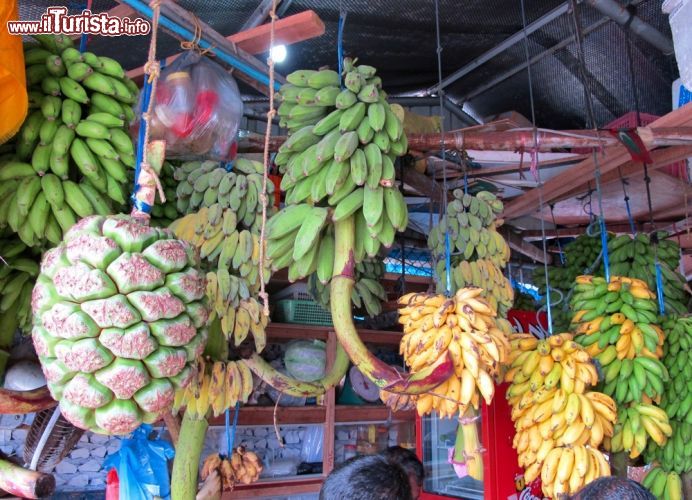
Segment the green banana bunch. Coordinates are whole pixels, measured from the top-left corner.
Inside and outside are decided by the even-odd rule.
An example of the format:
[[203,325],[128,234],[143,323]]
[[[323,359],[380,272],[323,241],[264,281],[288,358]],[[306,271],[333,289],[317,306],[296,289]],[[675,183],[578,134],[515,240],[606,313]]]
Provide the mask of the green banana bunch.
[[641,484],[646,488],[659,500],[682,500],[684,497],[682,480],[679,474],[673,471],[667,473],[660,467],[655,467],[648,472]]
[[535,300],[531,295],[521,292],[516,292],[514,298],[514,302],[512,308],[516,310],[534,311],[538,309],[538,306]]
[[667,414],[660,408],[646,404],[639,403],[626,406],[618,405],[618,416],[613,435],[610,441],[610,450],[614,453],[625,451],[629,452],[629,457],[633,459],[643,453],[648,446],[652,446],[651,441],[660,448],[665,445],[672,435],[672,429]]
[[355,217],[355,262],[361,262],[366,256],[376,257],[382,247],[391,248],[397,231],[403,231],[408,223],[408,212],[404,198],[395,185],[394,160],[407,152],[408,146],[401,119],[392,111],[381,88],[381,81],[371,66],[357,65],[355,60],[346,57],[344,61],[343,90],[339,85],[339,74],[330,70],[298,70],[287,76],[288,83],[279,90],[281,125],[289,128],[289,136],[274,159],[283,175],[281,189],[286,192],[286,207],[272,218],[268,235],[268,252],[274,270],[289,267],[289,280],[294,281],[319,271],[321,281],[329,269],[329,255],[334,256],[330,221],[337,222],[351,217]]
[[428,240],[428,245],[436,259],[442,259],[445,255],[445,234],[449,232],[451,251],[460,255],[454,257],[455,264],[462,260],[470,261],[480,259],[488,259],[500,268],[504,268],[509,258],[510,249],[506,242],[496,230],[503,223],[495,218],[503,209],[503,204],[493,193],[482,191],[474,195],[465,193],[460,189],[454,189],[453,194],[455,199],[448,204],[446,215],[435,228],[431,230]]
[[661,404],[671,418],[687,424],[692,424],[692,365],[690,365],[690,358],[692,350],[692,317],[668,317],[661,323],[665,333],[664,354],[661,360],[668,371],[671,379],[665,388]]
[[670,424],[672,428],[672,434],[664,446],[662,447],[657,446],[653,441],[649,443],[645,451],[645,458],[648,463],[658,462],[665,471],[673,471],[679,474],[692,470],[692,424],[670,420]]
[[162,185],[166,199],[165,204],[160,198],[158,190],[156,194],[156,203],[152,208],[150,225],[158,227],[167,227],[175,220],[179,218],[182,214],[177,211],[176,190],[178,183],[174,177],[176,167],[171,163],[166,160],[162,166],[159,178]]
[[584,346],[588,353],[598,360],[603,370],[604,378],[602,392],[612,396],[618,404],[633,402],[658,403],[664,391],[664,383],[669,380],[669,373],[659,360],[663,354],[664,333],[657,323],[655,295],[651,292],[645,282],[627,277],[612,276],[609,284],[603,277],[579,276],[574,287],[570,305],[575,312],[570,328],[576,335],[574,340]]
[[39,273],[39,255],[33,255],[32,251],[22,242],[5,234],[0,236],[0,255],[4,261],[0,265],[0,348],[5,349],[11,347],[16,330],[20,329],[24,332],[30,332],[32,322],[31,297],[36,278]]
[[503,223],[497,217],[503,210],[503,202],[492,193],[483,190],[473,195],[464,192],[460,188],[453,191],[454,200],[448,203],[445,217],[441,219],[439,224],[430,231],[428,238],[428,245],[436,262],[435,269],[438,276],[438,293],[444,293],[446,286],[446,235],[449,234],[452,267],[451,272],[453,290],[471,286],[484,288],[482,295],[502,317],[506,316],[514,301],[514,293],[509,282],[501,272],[509,260],[510,250],[507,243],[496,229]]
[[28,90],[31,97],[30,112],[20,131],[14,139],[12,155],[0,159],[0,178],[3,182],[4,195],[0,204],[0,228],[9,226],[27,246],[51,246],[60,242],[63,234],[79,218],[94,214],[104,215],[114,213],[127,203],[132,168],[135,164],[134,146],[126,130],[127,124],[134,117],[131,106],[137,99],[138,89],[116,61],[87,52],[82,54],[74,47],[70,38],[62,36],[40,35],[35,37],[39,44],[25,47],[25,56]]
[[[364,309],[368,316],[374,317],[382,313],[382,301],[386,301],[387,297],[386,291],[380,282],[385,273],[385,266],[381,260],[366,259],[355,266],[355,285],[351,298],[353,304],[357,310]],[[330,272],[325,280],[325,275],[320,276],[320,271],[318,267],[318,271],[310,275],[308,279],[308,289],[315,300],[326,310],[330,311],[330,291],[329,282],[331,278]]]
[[[199,162],[195,161],[182,163],[175,171],[174,177],[178,182],[176,191],[177,199],[176,205],[178,212],[185,214],[193,212],[203,207],[210,207],[217,203],[222,209],[231,209],[245,228],[251,229],[258,235],[260,231],[262,208],[260,197],[263,187],[263,163],[239,157],[235,162],[231,170],[227,171],[220,163],[212,161]],[[269,196],[273,195],[274,189],[273,183],[267,182],[267,192]],[[268,207],[268,216],[272,215],[273,207]]]
[[609,244],[610,270],[612,274],[625,275],[645,281],[652,290],[656,291],[656,279],[655,260],[657,254],[660,265],[663,281],[663,294],[666,314],[683,315],[688,312],[690,301],[689,291],[686,287],[686,279],[676,271],[680,261],[680,246],[664,232],[658,232],[656,236],[658,243],[654,244],[650,235],[639,233],[634,237],[627,235],[622,235],[610,240]]

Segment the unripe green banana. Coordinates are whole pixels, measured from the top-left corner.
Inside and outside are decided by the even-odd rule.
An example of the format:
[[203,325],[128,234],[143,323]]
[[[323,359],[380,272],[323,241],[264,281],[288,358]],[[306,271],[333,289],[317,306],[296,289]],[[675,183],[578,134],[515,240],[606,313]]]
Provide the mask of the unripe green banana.
[[76,48],[70,47],[63,50],[61,54],[61,57],[66,65],[70,65],[76,63],[84,61],[82,55]]
[[85,141],[79,138],[75,138],[72,142],[70,149],[70,153],[75,163],[84,176],[91,179],[98,176],[100,171],[98,162],[96,158],[92,153]]
[[335,71],[327,69],[322,69],[312,74],[308,77],[307,82],[308,86],[315,89],[321,89],[325,87],[332,86],[339,86],[339,74]]
[[88,182],[83,181],[78,185],[82,193],[92,206],[96,214],[101,215],[107,215],[112,213],[111,209],[100,193]]
[[99,56],[98,59],[101,64],[98,69],[100,73],[119,79],[125,79],[125,72],[120,63],[113,59],[107,57]]
[[96,112],[88,115],[86,119],[90,121],[99,123],[110,129],[116,128],[121,129],[126,125],[122,119],[113,115],[109,113],[103,112]]
[[64,204],[64,194],[61,180],[54,174],[49,172],[44,175],[41,179],[41,187],[46,199],[50,204],[50,205],[56,209],[61,209]]
[[342,133],[356,130],[366,114],[366,107],[365,103],[359,102],[344,111],[340,118],[339,129]]
[[368,169],[366,157],[362,149],[358,148],[353,153],[350,158],[350,162],[351,178],[357,185],[361,186],[366,183],[368,175]]
[[46,120],[53,121],[60,115],[61,109],[62,100],[58,97],[50,95],[43,96],[41,103],[41,111],[43,115]]
[[78,82],[82,82],[86,78],[93,73],[94,70],[88,64],[81,62],[77,62],[68,66],[67,75],[74,80]]
[[110,139],[111,135],[110,130],[100,123],[87,120],[81,120],[77,125],[75,129],[76,134],[84,138],[103,139]]
[[338,161],[344,161],[350,158],[351,156],[357,148],[359,143],[357,133],[352,131],[343,134],[336,144],[334,154],[334,158]]
[[51,207],[42,191],[39,191],[34,201],[28,214],[27,219],[33,231],[36,238],[40,240],[44,238],[45,229],[47,222],[48,215],[50,215]]
[[384,128],[386,120],[386,116],[385,105],[380,102],[374,102],[368,106],[368,119],[370,127],[376,132],[380,131]]
[[108,95],[98,92],[91,93],[91,100],[92,106],[102,112],[108,113],[121,119],[126,119],[126,114],[118,101]]
[[116,91],[112,83],[111,77],[95,72],[86,77],[81,83],[84,87],[103,94],[115,97]]
[[27,177],[34,177],[35,172],[31,164],[17,161],[7,161],[9,162],[0,163],[0,181],[7,181],[13,179],[19,179]]
[[37,46],[33,46],[25,49],[24,56],[24,63],[28,66],[36,64],[40,64],[45,63],[47,59],[53,55],[52,52],[49,51]]
[[79,103],[85,104],[89,104],[89,97],[84,87],[74,80],[66,76],[62,76],[59,81],[61,92],[64,96]]
[[61,96],[61,92],[59,80],[55,77],[51,76],[48,76],[41,81],[41,89],[45,95]]
[[26,177],[20,182],[18,187],[15,202],[19,213],[22,217],[28,215],[29,210],[36,197],[36,196],[41,189],[41,178],[37,175]]
[[62,120],[69,128],[73,129],[77,126],[80,121],[82,112],[81,105],[77,102],[71,99],[66,99],[62,101],[62,107],[61,112]]
[[335,101],[335,104],[338,109],[347,109],[354,105],[357,101],[357,97],[354,93],[347,89],[345,89],[338,95]]
[[45,145],[40,144],[36,146],[32,155],[31,162],[32,166],[37,174],[43,175],[49,170],[50,166],[50,157],[52,148],[51,144]]
[[111,177],[118,182],[123,183],[128,182],[127,171],[127,167],[120,162],[119,160],[115,159],[111,159],[104,157],[100,157],[99,162],[107,174]]
[[[63,181],[63,187],[66,203],[72,211],[80,217],[86,217],[95,213],[94,208],[81,190],[78,184],[69,180]],[[59,223],[60,223],[60,219],[54,210]]]

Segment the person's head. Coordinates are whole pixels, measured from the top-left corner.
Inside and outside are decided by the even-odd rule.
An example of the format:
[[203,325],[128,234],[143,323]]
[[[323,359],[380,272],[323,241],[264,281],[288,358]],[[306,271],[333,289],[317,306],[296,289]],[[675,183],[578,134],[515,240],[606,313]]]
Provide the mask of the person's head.
[[325,480],[320,491],[319,500],[412,500],[411,491],[407,475],[403,468],[378,455],[354,457],[331,472]]
[[420,495],[422,489],[424,477],[424,469],[423,465],[414,452],[408,449],[398,446],[393,446],[382,452],[382,456],[392,463],[400,465],[408,475],[413,499],[417,499]]
[[587,485],[581,490],[571,497],[571,500],[655,500],[655,497],[641,485],[633,480],[617,477],[604,477],[596,480]]

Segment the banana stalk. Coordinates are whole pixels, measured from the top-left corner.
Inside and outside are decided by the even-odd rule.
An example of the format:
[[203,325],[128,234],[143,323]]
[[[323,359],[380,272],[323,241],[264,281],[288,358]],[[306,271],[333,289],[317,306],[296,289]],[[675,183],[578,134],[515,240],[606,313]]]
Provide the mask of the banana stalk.
[[16,391],[4,389],[0,389],[0,415],[5,414],[22,414],[31,413],[54,407],[58,403],[51,397],[47,386],[29,391]]
[[312,382],[303,382],[286,375],[279,372],[266,362],[262,358],[259,354],[253,353],[251,357],[246,360],[247,365],[262,380],[284,394],[299,397],[310,397],[324,394],[326,390],[337,384],[341,380],[345,374],[349,364],[349,359],[341,345],[337,345],[337,351],[335,361],[330,371],[322,379]]
[[405,377],[399,371],[376,358],[367,348],[358,335],[352,319],[351,296],[355,281],[354,279],[355,263],[353,251],[355,247],[355,227],[354,218],[350,216],[335,223],[335,255],[333,276],[331,282],[331,313],[337,337],[351,360],[365,376],[380,388],[392,393],[420,394],[432,390],[450,377],[454,371],[454,366],[448,355],[441,358],[440,362],[415,374]]
[[34,499],[47,497],[52,495],[55,489],[55,479],[53,475],[25,469],[6,460],[0,458],[0,488],[7,493],[23,498],[30,498]]
[[483,462],[480,450],[481,446],[478,434],[478,430],[476,420],[477,412],[470,406],[460,421],[455,446],[455,460],[465,461],[469,476],[479,481],[483,481]]
[[186,409],[182,422],[173,465],[171,481],[171,500],[195,500],[197,492],[197,481],[200,458],[204,443],[204,439],[208,424],[206,418],[192,418]]

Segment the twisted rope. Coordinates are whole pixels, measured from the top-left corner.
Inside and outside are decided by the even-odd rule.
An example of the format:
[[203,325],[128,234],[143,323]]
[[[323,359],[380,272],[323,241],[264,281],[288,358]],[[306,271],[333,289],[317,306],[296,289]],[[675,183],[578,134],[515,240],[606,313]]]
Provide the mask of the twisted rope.
[[262,206],[262,217],[260,235],[259,275],[260,283],[260,287],[259,296],[263,303],[263,314],[269,317],[269,299],[265,287],[264,267],[265,259],[267,211],[267,188],[269,164],[269,144],[273,119],[276,113],[274,106],[274,63],[272,55],[275,38],[275,24],[277,17],[276,12],[277,0],[273,0],[270,15],[270,48],[267,62],[269,70],[269,109],[267,113],[267,119],[264,142],[263,163],[263,176],[262,191],[259,196]]

